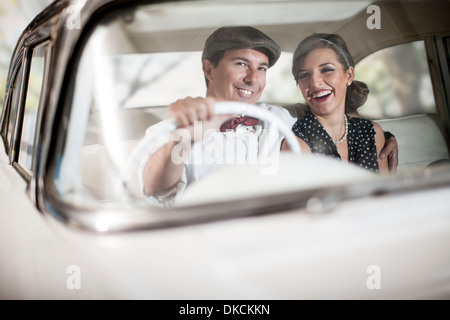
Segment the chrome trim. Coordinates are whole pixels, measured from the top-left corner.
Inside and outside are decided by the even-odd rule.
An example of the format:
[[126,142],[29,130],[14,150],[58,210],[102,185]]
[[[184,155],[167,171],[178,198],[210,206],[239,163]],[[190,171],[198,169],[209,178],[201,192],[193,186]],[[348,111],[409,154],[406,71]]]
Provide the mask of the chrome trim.
[[9,158],[10,164],[17,162],[20,145],[20,136],[22,128],[22,123],[24,107],[25,100],[26,98],[28,74],[30,69],[29,62],[29,58],[30,52],[29,48],[24,48],[21,65],[22,65],[21,71],[22,73],[22,77],[20,85],[20,94],[17,108],[14,115],[14,126],[11,132],[10,143],[10,147]]
[[[264,215],[276,213],[288,213],[293,210],[298,214],[327,214],[333,211],[334,207],[339,203],[367,197],[386,197],[433,188],[450,188],[450,175],[449,164],[432,168],[428,168],[421,172],[403,174],[398,176],[381,176],[360,181],[351,185],[345,184],[339,186],[316,188],[302,191],[258,197],[253,197],[231,202],[218,202],[192,206],[183,206],[167,208],[151,208],[131,202],[124,207],[84,209],[69,206],[50,192],[45,210],[72,228],[92,232],[121,232],[145,229],[161,229],[230,219]],[[297,209],[305,209],[299,213]],[[64,212],[61,216],[60,212]]]

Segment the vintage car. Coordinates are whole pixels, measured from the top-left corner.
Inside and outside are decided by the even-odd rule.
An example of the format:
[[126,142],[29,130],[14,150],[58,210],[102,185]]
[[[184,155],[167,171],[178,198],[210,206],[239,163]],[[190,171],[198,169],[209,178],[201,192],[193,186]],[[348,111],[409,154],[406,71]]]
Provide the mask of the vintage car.
[[[449,158],[450,136],[450,18],[450,1],[197,1],[63,0],[53,2],[29,24],[20,38],[12,56],[1,115],[0,188],[0,299],[287,299],[450,299],[450,175]],[[294,146],[291,128],[269,113],[261,113],[259,107],[226,102],[216,103],[216,113],[242,113],[259,116],[278,129],[292,146],[292,151],[281,153],[268,174],[267,163],[238,163],[220,167],[191,187],[170,206],[157,206],[143,194],[140,179],[142,160],[164,143],[176,124],[165,116],[168,104],[182,97],[204,96],[206,87],[201,67],[201,54],[206,38],[219,27],[233,25],[253,25],[278,42],[283,52],[278,63],[267,71],[267,86],[259,102],[286,107],[294,115],[297,109],[290,107],[302,99],[291,74],[292,55],[300,40],[315,32],[339,33],[346,41],[356,63],[356,78],[368,83],[371,93],[359,114],[373,120],[395,135],[399,150],[398,170],[388,175],[371,174],[351,164],[323,157],[302,155]],[[156,128],[152,134],[145,135],[148,127]]]

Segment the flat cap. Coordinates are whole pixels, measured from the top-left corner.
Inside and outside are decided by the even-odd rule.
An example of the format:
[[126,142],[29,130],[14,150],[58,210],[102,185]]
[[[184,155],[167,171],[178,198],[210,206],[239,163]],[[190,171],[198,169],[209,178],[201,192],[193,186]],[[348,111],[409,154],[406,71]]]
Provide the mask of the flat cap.
[[206,40],[202,56],[202,60],[210,60],[214,54],[220,51],[250,49],[261,48],[268,57],[270,67],[274,65],[280,56],[281,51],[279,45],[264,33],[257,29],[249,26],[236,26],[232,27],[222,27],[213,32]]

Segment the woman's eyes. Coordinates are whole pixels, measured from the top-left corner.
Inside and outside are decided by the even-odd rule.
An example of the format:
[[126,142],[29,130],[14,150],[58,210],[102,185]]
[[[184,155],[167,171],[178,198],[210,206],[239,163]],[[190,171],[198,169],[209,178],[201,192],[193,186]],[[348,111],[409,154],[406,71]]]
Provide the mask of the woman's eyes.
[[[320,68],[320,73],[325,73],[335,71],[335,68],[331,67],[325,67],[321,69]],[[303,72],[303,73],[298,74],[298,80],[300,80],[308,78],[310,75],[311,74],[307,72]]]
[[335,69],[331,67],[325,67],[321,69],[321,72],[324,73],[332,71],[336,70]]

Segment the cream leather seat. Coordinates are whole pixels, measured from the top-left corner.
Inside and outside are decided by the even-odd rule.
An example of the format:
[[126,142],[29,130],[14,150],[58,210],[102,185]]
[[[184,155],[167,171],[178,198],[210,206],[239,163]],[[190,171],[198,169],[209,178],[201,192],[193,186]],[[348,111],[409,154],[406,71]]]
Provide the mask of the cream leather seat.
[[375,121],[386,131],[389,131],[394,134],[397,140],[399,149],[399,158],[398,171],[399,173],[412,168],[424,168],[434,163],[449,160],[449,153],[446,142],[438,123],[436,115],[422,114],[393,119]]

